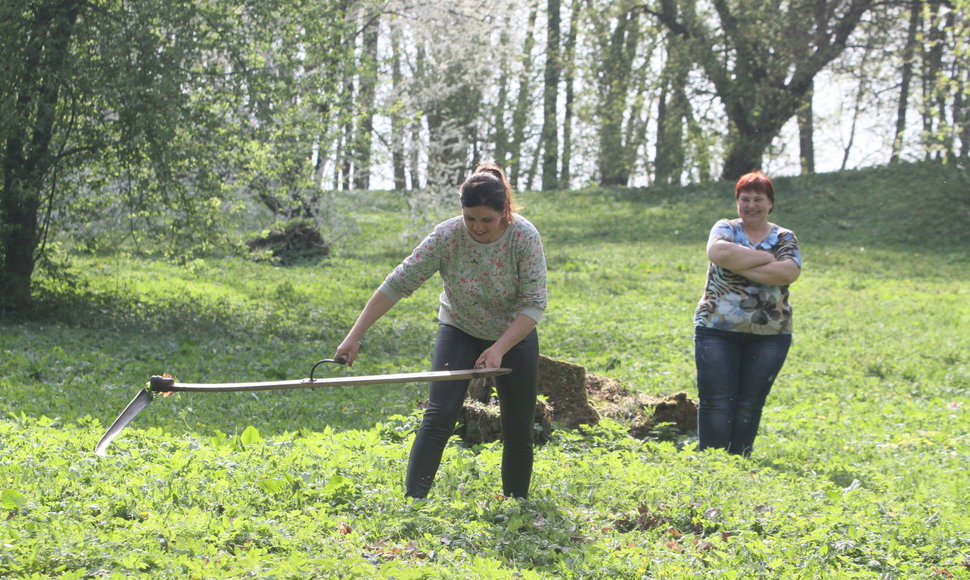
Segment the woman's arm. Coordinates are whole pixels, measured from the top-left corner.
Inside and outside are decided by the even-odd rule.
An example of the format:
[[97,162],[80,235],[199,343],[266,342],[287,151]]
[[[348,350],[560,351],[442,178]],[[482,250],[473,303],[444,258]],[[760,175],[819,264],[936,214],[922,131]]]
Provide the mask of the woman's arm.
[[742,275],[742,271],[769,264],[775,261],[775,256],[770,252],[746,247],[739,244],[722,239],[712,239],[707,245],[707,254],[711,262],[720,267]]
[[348,365],[352,365],[358,354],[362,337],[371,326],[386,313],[402,298],[410,295],[438,270],[440,264],[439,253],[445,237],[455,230],[454,220],[449,220],[438,225],[384,281],[368,301],[355,323],[335,352],[333,359],[345,359]]
[[500,368],[504,354],[526,337],[537,325],[537,321],[525,314],[519,314],[495,343],[481,354],[475,364],[475,368]]
[[358,355],[362,338],[365,333],[372,325],[392,308],[394,304],[384,293],[378,290],[371,297],[361,312],[352,328],[337,349],[333,356],[335,360],[345,359],[347,366],[351,366]]
[[786,260],[777,261],[747,269],[739,270],[732,270],[736,273],[749,279],[762,284],[778,286],[788,285],[796,281],[800,274],[801,270],[793,260],[785,259]]

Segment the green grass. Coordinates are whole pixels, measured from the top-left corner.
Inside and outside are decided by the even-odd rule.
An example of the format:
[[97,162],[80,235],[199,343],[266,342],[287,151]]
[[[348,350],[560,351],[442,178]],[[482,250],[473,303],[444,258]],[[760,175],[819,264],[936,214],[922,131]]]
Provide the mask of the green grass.
[[[416,242],[403,199],[389,192],[355,198],[353,220],[326,261],[282,268],[232,257],[199,259],[182,266],[123,253],[69,256],[73,278],[40,279],[41,316],[0,325],[0,577],[111,577],[680,578],[970,578],[970,353],[970,242],[970,182],[960,169],[932,164],[778,179],[775,220],[799,234],[805,270],[792,289],[796,341],[767,406],[755,453],[748,461],[716,452],[697,453],[689,437],[675,444],[630,439],[622,426],[608,422],[582,433],[562,431],[538,451],[531,499],[498,499],[501,445],[468,448],[452,440],[429,502],[413,505],[402,499],[404,470],[423,384],[236,394],[184,394],[153,402],[100,459],[91,453],[99,436],[150,374],[168,372],[185,381],[269,380],[304,376],[317,359],[329,357],[371,292]],[[730,184],[522,194],[523,212],[541,230],[549,264],[550,306],[539,331],[542,351],[654,395],[683,390],[694,396],[691,316],[704,282],[704,242],[714,220],[734,214]],[[439,284],[432,280],[372,329],[356,367],[325,372],[363,374],[427,369]]]

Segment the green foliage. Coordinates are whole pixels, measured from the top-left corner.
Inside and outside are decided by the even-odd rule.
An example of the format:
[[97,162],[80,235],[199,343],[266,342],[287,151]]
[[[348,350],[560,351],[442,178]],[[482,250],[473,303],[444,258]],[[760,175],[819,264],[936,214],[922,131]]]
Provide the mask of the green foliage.
[[[404,471],[425,385],[217,394],[185,393],[153,401],[100,459],[91,452],[99,436],[150,374],[168,372],[185,381],[269,380],[304,376],[315,361],[329,356],[383,276],[408,253],[414,240],[402,238],[404,201],[390,193],[359,197],[359,233],[344,237],[325,262],[281,268],[236,258],[201,258],[178,264],[124,255],[73,254],[65,259],[73,280],[43,279],[39,299],[47,316],[0,326],[0,577],[553,578],[970,578],[970,494],[965,482],[970,452],[969,258],[963,230],[967,221],[967,177],[955,167],[925,164],[777,181],[777,222],[797,231],[805,257],[804,275],[792,288],[796,337],[790,358],[769,399],[755,453],[747,460],[717,452],[698,453],[690,441],[638,441],[613,421],[579,431],[558,431],[536,453],[533,493],[528,501],[500,498],[501,443],[469,448],[453,438],[429,500],[411,503],[402,498]],[[694,390],[690,320],[704,281],[704,243],[713,220],[733,214],[730,183],[702,187],[523,194],[524,214],[541,229],[549,263],[550,307],[540,328],[542,351],[654,394]],[[365,374],[427,369],[438,285],[434,279],[384,317],[367,337],[358,364],[327,373]]]
[[329,154],[319,146],[335,123],[325,112],[335,107],[343,76],[336,72],[354,51],[345,35],[353,23],[344,17],[347,3],[329,1],[145,0],[134,3],[116,2],[18,3],[2,5],[4,34],[0,39],[0,58],[10,66],[0,67],[0,134],[3,144],[0,197],[0,306],[9,310],[26,310],[30,304],[33,263],[46,249],[45,244],[59,235],[91,251],[114,250],[123,245],[129,250],[186,261],[226,246],[241,215],[254,213],[260,204],[285,217],[312,216],[311,210],[324,202],[310,158]]

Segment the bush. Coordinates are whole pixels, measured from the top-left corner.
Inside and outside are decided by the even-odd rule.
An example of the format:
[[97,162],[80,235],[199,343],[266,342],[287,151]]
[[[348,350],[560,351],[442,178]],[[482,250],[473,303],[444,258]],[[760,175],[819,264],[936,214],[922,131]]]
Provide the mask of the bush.
[[313,220],[306,218],[299,218],[283,222],[279,222],[269,229],[262,232],[259,237],[246,242],[247,247],[256,259],[273,259],[282,264],[288,264],[304,260],[329,256],[331,246],[323,239],[322,235]]

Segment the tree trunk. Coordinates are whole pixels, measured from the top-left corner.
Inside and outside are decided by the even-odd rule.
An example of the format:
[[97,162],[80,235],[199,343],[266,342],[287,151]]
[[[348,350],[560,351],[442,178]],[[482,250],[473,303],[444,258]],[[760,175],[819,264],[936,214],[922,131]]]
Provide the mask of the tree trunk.
[[[503,170],[507,168],[508,158],[509,136],[506,117],[508,108],[510,75],[509,66],[509,59],[502,58],[501,62],[497,90],[497,99],[493,114],[493,135],[492,139],[494,160]],[[511,7],[508,8],[500,36],[499,42],[501,51],[506,51],[509,44],[509,36],[508,31],[511,26]]]
[[356,109],[358,113],[357,124],[354,135],[354,188],[360,190],[369,190],[370,181],[373,123],[376,96],[378,35],[378,17],[371,17],[364,27],[361,54],[358,65],[359,90]]
[[923,101],[922,110],[923,132],[925,136],[924,149],[924,159],[929,160],[935,157],[940,160],[941,154],[937,140],[938,136],[937,129],[939,120],[933,107],[936,95],[936,84],[942,69],[943,43],[943,34],[938,27],[941,0],[929,0],[929,20],[926,27],[927,31],[925,34],[927,47],[923,55]]
[[565,76],[565,104],[563,124],[563,137],[561,157],[561,167],[559,179],[560,187],[568,190],[571,186],[571,159],[572,137],[572,125],[574,101],[575,59],[575,50],[582,0],[574,0],[571,9],[569,31],[564,46],[564,52],[562,66]]
[[854,145],[854,140],[856,135],[858,122],[862,112],[863,106],[863,96],[866,90],[864,85],[861,83],[856,93],[850,125],[845,145],[843,148],[843,154],[840,166],[840,170],[845,171],[848,167],[848,163],[850,158],[851,150]]
[[0,247],[3,251],[3,267],[0,276],[0,310],[26,310],[32,305],[31,282],[35,264],[34,251],[38,245],[37,224],[41,186],[39,179],[21,175],[25,173],[36,173],[33,169],[24,165],[16,150],[8,146],[4,161],[4,176],[2,204],[0,208],[3,226],[0,230]]
[[[410,122],[411,136],[411,144],[409,155],[408,171],[412,190],[418,190],[422,188],[422,183],[420,177],[420,163],[422,143],[422,124],[420,119],[415,119]],[[415,54],[414,77],[423,83],[426,74],[425,69],[426,52],[423,44],[418,44],[415,50]]]
[[559,151],[557,114],[558,92],[561,73],[560,50],[560,0],[547,0],[548,23],[547,30],[546,58],[544,80],[544,88],[543,125],[541,138],[543,154],[542,171],[542,190],[546,191],[558,189],[558,155]]
[[728,153],[725,159],[721,177],[723,179],[732,181],[749,172],[761,169],[761,165],[764,152],[774,138],[775,132],[751,131],[740,131],[734,130],[729,133],[728,142]]
[[968,87],[968,63],[964,62],[961,67],[962,71],[957,77],[957,83],[953,106],[954,108],[954,118],[961,144],[959,154],[960,158],[964,160],[970,159],[970,108],[967,96],[970,95],[970,87]]
[[[943,71],[941,65],[940,78],[944,81],[937,83],[936,97],[937,113],[940,120],[939,142],[943,157],[947,161],[952,161],[956,156],[955,146],[956,132],[956,102],[954,102],[954,109],[949,109],[954,115],[952,122],[947,122],[948,112],[948,95],[953,93],[953,86],[959,77],[959,73],[951,68],[948,73]],[[955,13],[952,9],[946,13],[945,21],[940,26],[940,42],[945,52],[951,43],[946,36],[955,29]],[[945,89],[943,85],[949,85]]]
[[[348,116],[344,119],[342,139],[338,151],[338,158],[340,161],[335,168],[338,173],[335,178],[339,186],[334,189],[350,190],[352,185],[354,154],[354,125],[349,115],[343,113]],[[353,95],[355,92],[355,83],[348,73],[345,83],[345,95]],[[352,101],[352,97],[348,97],[348,100]]]
[[508,176],[513,185],[518,186],[522,164],[522,149],[526,136],[526,126],[528,122],[528,115],[531,108],[531,79],[532,53],[535,42],[533,33],[535,26],[538,9],[534,4],[530,11],[521,61],[523,66],[519,79],[518,96],[512,119],[512,139],[509,145],[509,169]]
[[525,189],[529,191],[534,191],[534,186],[536,175],[538,171],[539,160],[543,153],[542,149],[543,147],[543,141],[540,139],[536,146],[535,153],[531,156],[529,168],[526,174],[525,185]]
[[[652,100],[654,93],[653,87],[648,87],[649,79],[641,68],[630,77],[633,84],[631,93],[632,97],[627,117],[624,139],[624,154],[627,161],[627,183],[629,184],[637,168],[637,160],[640,156],[640,149],[647,143],[651,112],[654,108]],[[647,55],[647,61],[651,57]],[[650,101],[646,100],[649,95]]]
[[903,138],[906,125],[909,96],[913,75],[913,60],[915,53],[916,43],[921,23],[922,0],[912,0],[910,7],[910,16],[906,42],[902,56],[903,60],[901,74],[899,100],[897,106],[896,125],[889,164],[898,163],[903,144]]
[[697,169],[697,180],[702,183],[706,183],[713,180],[714,156],[711,145],[705,137],[704,130],[694,117],[688,103],[685,120],[687,125],[687,142],[690,148],[693,166]]
[[599,129],[599,146],[598,165],[601,185],[627,185],[631,170],[630,160],[624,140],[623,126],[631,77],[632,64],[639,38],[639,24],[636,12],[627,12],[619,16],[615,27],[611,32],[606,54],[601,66],[600,96],[598,105]]
[[689,104],[686,94],[687,77],[689,72],[689,62],[682,39],[674,35],[668,35],[667,58],[662,76],[658,108],[655,161],[654,160],[655,182],[663,184],[680,184],[685,162],[685,128],[688,124]]
[[[391,156],[394,190],[403,191],[407,188],[405,151],[404,142],[405,122],[398,106],[392,106],[390,114],[391,120]],[[392,24],[391,33],[391,67],[392,89],[397,104],[404,102],[403,89],[403,75],[401,65],[401,38],[400,29]]]
[[801,171],[803,175],[815,174],[814,129],[814,113],[813,109],[814,81],[812,81],[812,88],[806,94],[804,103],[798,110],[797,118],[799,133],[799,152]]
[[676,129],[676,125],[668,119],[667,105],[669,86],[667,82],[662,82],[658,99],[656,139],[656,151],[654,161],[654,179],[656,183],[669,183],[674,173],[672,160],[674,153],[674,148],[668,143],[674,140],[670,136]]
[[70,73],[70,46],[75,26],[85,2],[78,0],[63,0],[36,9],[33,21],[28,23],[16,87],[16,102],[11,117],[29,121],[23,124],[11,124],[3,142],[3,180],[0,195],[0,250],[2,254],[2,267],[0,271],[0,310],[27,310],[32,304],[31,283],[40,235],[38,217],[45,180],[54,163],[50,148],[56,130],[55,125],[63,77]]

